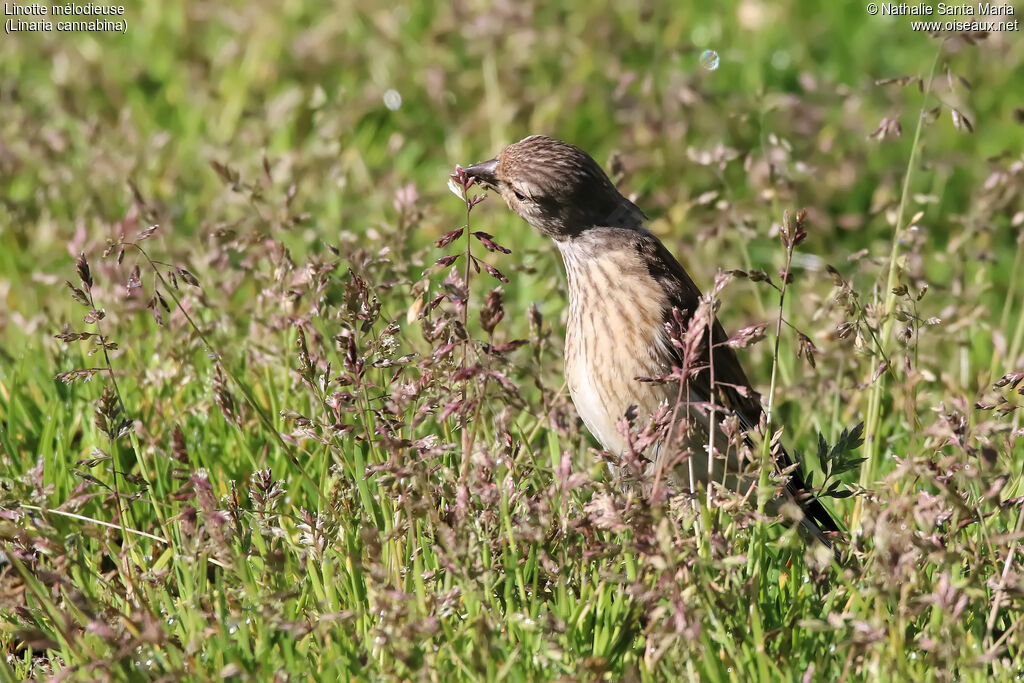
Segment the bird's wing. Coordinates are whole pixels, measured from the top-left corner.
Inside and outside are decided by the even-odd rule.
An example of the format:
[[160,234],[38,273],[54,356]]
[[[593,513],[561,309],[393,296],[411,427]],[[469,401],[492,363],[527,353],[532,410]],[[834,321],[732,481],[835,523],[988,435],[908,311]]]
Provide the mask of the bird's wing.
[[[735,414],[746,432],[757,431],[762,413],[760,396],[752,387],[733,349],[725,344],[729,338],[716,317],[712,324],[713,353],[709,360],[706,337],[700,348],[700,371],[690,379],[689,389],[700,401],[712,401]],[[637,249],[646,263],[653,278],[657,280],[668,296],[669,306],[665,314],[668,322],[674,307],[684,313],[684,324],[688,325],[698,308],[701,296],[700,290],[671,253],[655,236],[646,231],[638,231]],[[810,496],[799,469],[793,469],[787,485],[788,492],[806,514],[823,531],[838,531],[838,527],[829,512],[814,498]],[[785,470],[794,463],[781,444],[774,453],[779,466]],[[672,349],[676,365],[681,367],[683,359],[673,344],[665,343],[665,348]],[[715,388],[711,387],[711,362],[713,366]]]

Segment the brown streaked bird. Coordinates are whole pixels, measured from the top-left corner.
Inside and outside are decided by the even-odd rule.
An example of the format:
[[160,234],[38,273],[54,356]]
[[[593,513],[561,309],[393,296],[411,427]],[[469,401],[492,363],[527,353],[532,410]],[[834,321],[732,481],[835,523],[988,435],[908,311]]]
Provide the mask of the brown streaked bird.
[[[467,167],[465,171],[480,184],[499,193],[511,209],[541,233],[553,239],[562,256],[568,280],[570,301],[564,354],[566,379],[573,402],[585,425],[604,448],[620,456],[628,446],[618,423],[632,405],[642,421],[663,406],[674,407],[680,394],[677,384],[638,382],[637,378],[664,375],[683,364],[679,351],[671,343],[666,326],[675,309],[685,312],[684,323],[688,325],[700,303],[701,291],[668,249],[645,227],[646,215],[618,191],[599,165],[583,149],[545,136],[533,135],[505,148],[497,158]],[[713,466],[708,473],[708,431],[714,429],[714,444],[728,444],[720,422],[727,413],[735,415],[745,433],[757,430],[763,409],[732,348],[724,344],[728,337],[717,319],[713,321],[711,357],[704,343],[699,372],[688,376],[686,410],[692,428],[682,446],[690,451],[687,472],[706,486],[710,478],[735,490],[748,491],[756,478],[735,476],[742,466],[735,456],[712,458]],[[798,471],[792,471],[784,496],[801,508],[800,530],[832,547],[825,533],[839,530],[829,513],[819,502],[806,496],[806,486]],[[779,467],[786,468],[793,462],[781,447],[775,453]],[[696,484],[685,475],[673,479],[687,489]],[[707,407],[714,401],[714,426]],[[658,445],[646,457],[657,459]],[[777,511],[783,501],[777,500],[769,506]]]

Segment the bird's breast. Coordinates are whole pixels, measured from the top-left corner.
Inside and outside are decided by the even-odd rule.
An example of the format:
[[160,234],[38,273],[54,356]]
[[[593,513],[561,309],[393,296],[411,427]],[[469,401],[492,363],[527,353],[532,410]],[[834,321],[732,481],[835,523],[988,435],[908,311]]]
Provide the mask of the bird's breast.
[[671,390],[665,385],[638,382],[636,377],[649,377],[667,372],[671,365],[666,347],[663,320],[667,297],[636,252],[627,245],[623,249],[560,241],[559,246],[566,268],[570,298],[565,351],[565,371],[567,383],[576,408],[587,427],[604,448],[620,454],[625,448],[625,440],[617,424],[630,406],[636,406],[640,420],[646,419],[662,403],[670,399]]

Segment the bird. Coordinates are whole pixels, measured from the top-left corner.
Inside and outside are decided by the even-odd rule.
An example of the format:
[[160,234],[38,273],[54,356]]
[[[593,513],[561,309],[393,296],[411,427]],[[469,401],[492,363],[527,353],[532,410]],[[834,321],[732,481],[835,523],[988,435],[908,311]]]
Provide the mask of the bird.
[[[657,415],[683,415],[689,427],[681,447],[690,451],[688,460],[674,480],[691,493],[713,480],[739,492],[749,491],[758,477],[738,474],[743,468],[733,448],[727,457],[708,457],[710,435],[716,450],[725,450],[729,439],[723,430],[724,419],[735,416],[746,444],[753,448],[752,436],[758,429],[764,412],[761,403],[713,311],[704,318],[713,344],[703,343],[697,350],[699,358],[682,377],[685,384],[642,380],[664,376],[685,365],[680,341],[700,309],[703,292],[660,239],[647,229],[647,215],[622,194],[598,163],[582,148],[544,135],[532,135],[504,148],[497,157],[465,167],[464,172],[479,186],[498,193],[510,209],[541,234],[552,239],[561,255],[568,283],[569,301],[564,350],[564,373],[570,396],[584,425],[604,449],[621,458],[632,448],[621,421],[628,416],[639,422]],[[765,507],[777,513],[788,500],[801,511],[797,526],[800,533],[833,549],[831,538],[839,528],[828,510],[812,495],[789,454],[780,445],[774,447],[774,462],[790,476],[781,496]],[[649,446],[648,461],[656,461],[668,438]],[[673,321],[680,330],[673,341]]]

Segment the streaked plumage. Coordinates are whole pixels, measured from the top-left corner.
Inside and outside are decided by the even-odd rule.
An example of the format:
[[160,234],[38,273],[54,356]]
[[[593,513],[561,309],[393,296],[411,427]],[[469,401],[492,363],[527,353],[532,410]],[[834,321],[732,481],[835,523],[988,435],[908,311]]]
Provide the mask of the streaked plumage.
[[[666,326],[675,308],[686,313],[685,325],[698,309],[702,293],[659,239],[644,228],[646,217],[640,209],[620,194],[597,163],[580,148],[543,136],[531,136],[506,148],[497,158],[465,169],[483,186],[497,190],[511,209],[556,242],[566,268],[570,297],[565,350],[565,375],[572,399],[585,425],[605,449],[621,455],[628,447],[617,423],[633,405],[642,421],[663,406],[674,406],[679,396],[679,384],[639,382],[636,378],[661,376],[682,365],[681,353],[671,344]],[[709,358],[706,343],[700,349],[702,369],[688,378],[686,409],[692,427],[683,446],[691,450],[690,466],[697,480],[706,483],[708,430],[714,428],[716,448],[725,449],[728,440],[721,430],[721,418],[728,413],[736,415],[744,432],[756,429],[762,414],[758,393],[753,390],[720,324],[715,319],[711,331],[713,351]],[[805,485],[797,471],[791,474],[787,494],[805,511],[801,526],[826,542],[822,532],[837,530],[831,516],[817,501],[804,499]],[[710,478],[722,482],[725,467],[734,474],[740,466],[732,452],[730,463],[718,458]],[[746,490],[753,480],[731,477],[724,482],[729,488]],[[789,466],[790,458],[781,448],[775,455],[781,466]],[[713,400],[718,407],[713,427],[706,406]],[[711,386],[711,364],[714,372],[714,393]],[[685,487],[688,478],[676,477]]]

